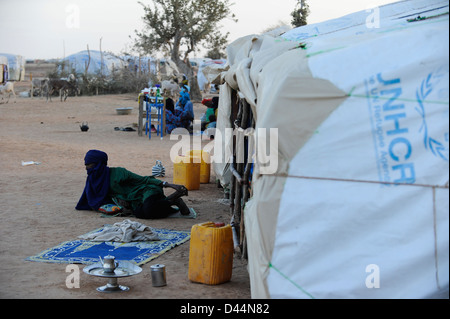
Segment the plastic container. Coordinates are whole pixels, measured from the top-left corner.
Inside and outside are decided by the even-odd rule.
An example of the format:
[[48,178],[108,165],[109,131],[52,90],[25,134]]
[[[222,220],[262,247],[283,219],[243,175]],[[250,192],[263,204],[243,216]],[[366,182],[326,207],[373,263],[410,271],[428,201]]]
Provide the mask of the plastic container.
[[194,156],[176,156],[174,166],[173,184],[183,185],[189,190],[198,190],[200,187],[200,159],[194,160]]
[[211,162],[210,154],[208,152],[200,150],[192,150],[189,152],[189,156],[190,155],[201,158],[200,169],[200,183],[203,184],[208,184],[210,180]]
[[223,226],[212,222],[194,225],[191,230],[189,265],[188,277],[190,281],[211,285],[215,285],[227,282],[232,278],[233,255],[234,251],[233,246],[232,230],[230,225]]

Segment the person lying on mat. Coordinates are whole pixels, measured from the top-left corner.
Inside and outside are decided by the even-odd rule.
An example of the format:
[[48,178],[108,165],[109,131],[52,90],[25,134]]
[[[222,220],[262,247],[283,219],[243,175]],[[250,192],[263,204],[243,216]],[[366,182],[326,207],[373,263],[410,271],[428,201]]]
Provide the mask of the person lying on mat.
[[[164,182],[151,176],[141,176],[121,167],[107,167],[108,156],[106,153],[98,150],[89,150],[84,159],[87,172],[86,184],[80,199],[76,206],[76,210],[93,210],[98,211],[103,205],[112,204],[115,200],[117,204],[131,209],[137,218],[146,219],[155,219],[164,218],[173,213],[178,211],[171,206],[177,206],[182,215],[190,215],[190,210],[181,198],[183,196],[188,195],[188,190],[183,186]],[[174,193],[166,197],[163,188],[168,187],[175,189]]]

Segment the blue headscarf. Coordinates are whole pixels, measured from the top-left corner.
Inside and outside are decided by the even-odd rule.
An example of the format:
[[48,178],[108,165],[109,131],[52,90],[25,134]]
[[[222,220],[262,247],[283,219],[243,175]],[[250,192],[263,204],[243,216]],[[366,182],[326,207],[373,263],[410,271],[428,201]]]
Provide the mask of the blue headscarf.
[[96,150],[89,150],[85,157],[85,165],[91,164],[95,164],[95,166],[87,169],[87,175],[86,184],[82,195],[76,207],[77,210],[97,210],[107,202],[107,197],[109,189],[110,179],[110,171],[107,165],[108,157],[106,153]]
[[176,112],[175,112],[177,116],[183,115],[185,118],[189,118],[189,122],[190,121],[194,119],[194,115],[193,104],[190,99],[190,95],[189,92],[190,88],[186,85],[185,84],[180,92],[180,97],[175,107]]
[[186,103],[190,101],[190,96],[188,92],[184,90],[183,89],[180,93],[179,103],[181,106],[185,106]]

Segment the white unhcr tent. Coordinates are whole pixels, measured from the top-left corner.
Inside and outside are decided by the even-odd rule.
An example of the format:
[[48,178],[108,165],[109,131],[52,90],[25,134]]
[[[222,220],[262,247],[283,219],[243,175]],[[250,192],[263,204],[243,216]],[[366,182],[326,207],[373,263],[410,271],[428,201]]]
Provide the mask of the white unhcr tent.
[[[234,90],[251,105],[256,121],[256,128],[278,128],[278,152],[274,155],[278,163],[276,173],[266,173],[261,161],[255,161],[252,183],[252,197],[246,205],[244,215],[252,298],[416,298],[448,297],[449,263],[449,2],[440,0],[413,0],[399,2],[325,22],[294,29],[278,37],[253,35],[236,40],[228,49],[229,70],[223,74],[217,129],[229,128],[230,92]],[[215,171],[223,183],[226,175],[226,163],[215,163]],[[231,148],[230,139],[216,139],[216,147]]]

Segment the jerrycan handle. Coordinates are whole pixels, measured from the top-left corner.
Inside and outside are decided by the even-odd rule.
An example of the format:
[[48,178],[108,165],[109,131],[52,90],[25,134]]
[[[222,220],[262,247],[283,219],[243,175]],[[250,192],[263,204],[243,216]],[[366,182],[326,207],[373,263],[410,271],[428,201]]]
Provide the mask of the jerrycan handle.
[[218,228],[225,227],[225,223],[208,222],[202,224],[199,226],[214,228]]

